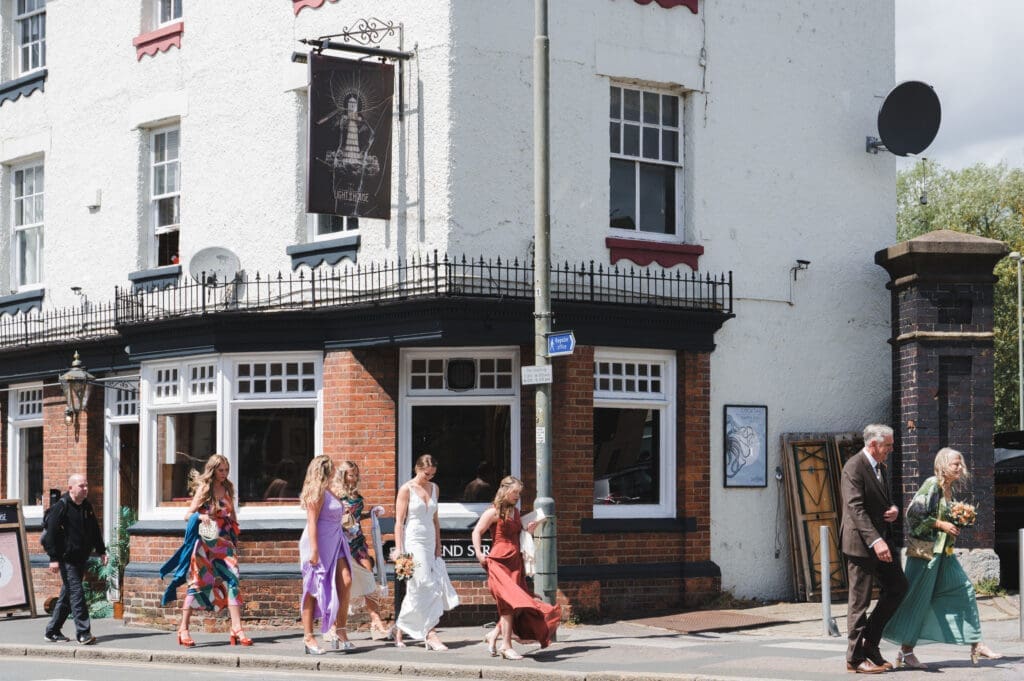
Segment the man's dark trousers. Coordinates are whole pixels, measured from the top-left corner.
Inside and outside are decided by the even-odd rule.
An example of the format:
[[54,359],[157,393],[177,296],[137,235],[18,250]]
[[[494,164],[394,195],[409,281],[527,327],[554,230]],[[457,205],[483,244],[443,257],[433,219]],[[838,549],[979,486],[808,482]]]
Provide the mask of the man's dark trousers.
[[[892,562],[885,563],[872,556],[865,558],[846,555],[849,588],[848,593],[848,609],[851,617],[849,622],[847,660],[855,664],[865,658],[865,653],[877,651],[883,628],[896,611],[908,588],[906,579],[897,558]],[[869,616],[867,611],[870,604],[873,583],[877,583],[880,589],[879,596],[876,606]]]
[[90,635],[90,623],[88,609],[85,599],[83,583],[86,573],[86,565],[84,561],[80,563],[65,561],[59,561],[59,568],[62,581],[62,587],[59,598],[55,603],[51,619],[45,631],[47,635],[60,633],[63,626],[69,615],[73,613],[77,637],[79,640]]

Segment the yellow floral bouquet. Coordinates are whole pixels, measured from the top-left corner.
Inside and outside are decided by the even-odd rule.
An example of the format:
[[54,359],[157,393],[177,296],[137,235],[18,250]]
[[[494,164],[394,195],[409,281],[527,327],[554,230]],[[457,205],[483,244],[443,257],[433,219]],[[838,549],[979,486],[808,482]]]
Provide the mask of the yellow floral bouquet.
[[402,553],[395,556],[395,576],[397,580],[402,581],[408,580],[413,576],[415,565],[412,554],[408,553]]
[[961,501],[954,501],[950,506],[949,513],[951,521],[959,527],[969,527],[976,523],[977,515],[976,509],[974,505]]

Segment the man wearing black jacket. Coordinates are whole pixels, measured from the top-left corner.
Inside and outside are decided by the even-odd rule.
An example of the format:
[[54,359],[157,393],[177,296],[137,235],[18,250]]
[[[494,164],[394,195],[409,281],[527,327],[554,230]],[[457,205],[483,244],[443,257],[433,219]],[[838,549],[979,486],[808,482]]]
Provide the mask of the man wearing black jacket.
[[91,633],[90,620],[83,587],[88,559],[94,549],[102,556],[102,562],[106,564],[106,549],[93,508],[87,499],[88,483],[84,475],[72,474],[68,481],[68,492],[61,497],[47,515],[43,543],[50,560],[49,567],[51,573],[59,573],[62,580],[62,588],[45,631],[45,639],[52,642],[69,641],[60,631],[68,616],[73,613],[77,642],[88,646],[96,641]]

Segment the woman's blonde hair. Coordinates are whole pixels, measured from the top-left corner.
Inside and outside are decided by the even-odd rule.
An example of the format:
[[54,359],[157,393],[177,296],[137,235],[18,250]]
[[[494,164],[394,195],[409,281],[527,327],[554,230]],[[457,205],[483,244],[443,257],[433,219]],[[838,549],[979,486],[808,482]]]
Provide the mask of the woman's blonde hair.
[[[351,461],[345,460],[337,468],[335,475],[335,484],[332,488],[335,492],[336,496],[344,496],[352,498],[359,496],[360,469],[358,465]],[[355,484],[349,485],[347,472],[351,470],[355,471],[356,480]]]
[[952,448],[946,447],[939,450],[935,457],[934,466],[934,473],[941,487],[945,487],[947,480],[946,476],[950,466],[954,459],[959,458],[962,464],[960,478],[954,482],[957,487],[965,485],[970,480],[970,475],[966,466],[966,462],[961,452]]
[[523,481],[511,475],[503,478],[500,483],[493,502],[493,506],[497,511],[500,518],[506,521],[510,516],[516,504],[508,501],[507,496],[518,487],[520,493],[524,487]]
[[[214,453],[206,460],[202,473],[192,468],[189,474],[188,487],[189,491],[198,496],[202,505],[212,507],[215,501],[213,494],[213,485],[216,471],[222,464],[227,466],[230,472],[230,463],[224,455]],[[223,484],[228,497],[234,502],[234,489],[232,481],[226,478]]]
[[317,507],[322,503],[323,495],[331,486],[335,471],[335,465],[328,455],[318,455],[311,460],[307,468],[305,479],[300,495],[300,506],[305,509]]
[[434,458],[429,454],[423,454],[417,458],[414,465],[416,471],[431,467],[437,467],[437,464]]

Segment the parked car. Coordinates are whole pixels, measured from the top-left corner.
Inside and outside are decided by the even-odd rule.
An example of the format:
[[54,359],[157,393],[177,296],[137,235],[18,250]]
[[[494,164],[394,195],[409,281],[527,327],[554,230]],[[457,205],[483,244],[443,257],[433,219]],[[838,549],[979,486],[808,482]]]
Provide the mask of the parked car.
[[994,473],[994,494],[995,550],[1000,559],[1000,583],[1006,589],[1019,589],[1019,549],[1018,530],[1024,528],[1024,430],[997,434],[995,438]]
[[621,504],[652,503],[656,502],[656,491],[650,461],[641,465],[633,466],[611,474],[595,478],[594,485],[595,504]]

